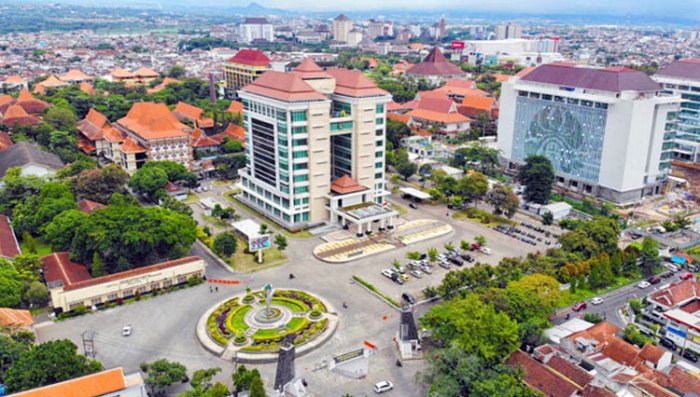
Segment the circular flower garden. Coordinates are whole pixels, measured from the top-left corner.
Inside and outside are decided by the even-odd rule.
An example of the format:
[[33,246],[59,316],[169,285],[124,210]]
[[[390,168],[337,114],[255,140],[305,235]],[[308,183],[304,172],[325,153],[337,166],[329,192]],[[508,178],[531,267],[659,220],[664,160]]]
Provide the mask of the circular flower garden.
[[327,305],[318,298],[308,293],[298,290],[277,289],[273,292],[269,307],[266,301],[266,292],[261,290],[253,292],[249,290],[246,295],[235,297],[218,306],[207,319],[207,332],[216,343],[224,347],[233,345],[239,350],[245,352],[276,352],[282,345],[286,339],[293,340],[294,345],[301,345],[319,336],[327,330],[329,321]]

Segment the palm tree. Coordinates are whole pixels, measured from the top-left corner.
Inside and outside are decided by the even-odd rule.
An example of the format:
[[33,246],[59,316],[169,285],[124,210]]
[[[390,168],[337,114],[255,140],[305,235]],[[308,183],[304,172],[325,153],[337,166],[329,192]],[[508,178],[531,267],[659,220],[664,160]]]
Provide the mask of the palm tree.
[[445,250],[449,251],[453,251],[454,249],[455,248],[453,243],[451,242],[449,242],[444,245]]
[[433,263],[437,261],[438,253],[438,249],[434,247],[433,247],[429,249],[427,253],[430,262]]
[[406,257],[410,260],[420,260],[421,255],[420,252],[416,251],[412,251],[414,252],[408,252],[406,255]]
[[460,242],[460,248],[464,251],[469,251],[471,247],[471,245],[468,241],[462,240]]

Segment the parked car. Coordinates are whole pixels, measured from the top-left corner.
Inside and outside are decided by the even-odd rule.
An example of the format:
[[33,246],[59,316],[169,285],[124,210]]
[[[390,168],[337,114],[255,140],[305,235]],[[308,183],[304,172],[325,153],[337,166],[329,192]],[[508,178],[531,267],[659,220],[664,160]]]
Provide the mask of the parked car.
[[661,278],[657,276],[651,276],[647,281],[652,285],[658,284],[661,282]]
[[427,259],[427,255],[426,253],[422,253],[420,256],[420,260],[425,260]]
[[423,265],[421,268],[422,271],[427,274],[432,274],[432,267],[428,265]]
[[482,247],[481,246],[480,251],[485,254],[490,255],[492,251],[491,250],[490,248],[486,247]]
[[391,279],[395,273],[392,270],[388,269],[385,269],[380,273],[386,277]]
[[478,243],[472,243],[470,247],[471,252],[472,251],[476,251],[480,250],[481,247],[480,246]]
[[599,297],[595,297],[591,299],[591,303],[595,305],[598,305],[604,302],[604,299]]
[[406,268],[402,266],[398,266],[400,267],[396,267],[395,270],[396,271],[399,273],[404,274],[406,273]]
[[127,337],[131,335],[133,329],[131,324],[123,326],[122,331],[122,335],[125,337]]
[[650,286],[651,284],[649,282],[645,281],[641,281],[641,282],[637,284],[637,287],[641,289],[644,289]]
[[414,269],[415,270],[411,270],[410,273],[411,275],[417,278],[422,278],[422,274],[420,270]]
[[676,272],[679,270],[678,266],[675,265],[671,263],[667,262],[662,265],[672,272]]
[[587,304],[585,301],[581,301],[572,307],[572,310],[576,312],[578,312],[587,308]]
[[460,254],[461,258],[470,263],[471,263],[475,260],[474,259],[471,255],[467,254]]
[[699,360],[697,355],[691,351],[686,349],[681,356],[692,362],[697,363]]
[[447,256],[445,254],[441,253],[437,255],[437,257],[438,261],[442,260],[446,260],[447,258]]
[[465,262],[456,255],[453,255],[448,257],[448,260],[454,264],[458,266],[462,266],[464,263]]
[[685,280],[693,278],[694,274],[690,272],[687,272],[680,276],[680,278],[683,280]]
[[438,261],[438,263],[439,266],[449,270],[450,268],[449,262],[446,260],[442,260]]
[[409,304],[413,305],[417,302],[416,298],[411,294],[406,292],[402,294],[402,299],[409,303]]
[[673,341],[666,337],[662,337],[659,341],[660,344],[665,347],[672,350],[676,350],[676,345]]
[[413,209],[417,209],[418,208],[417,204],[413,203],[411,203],[410,202],[409,207]]
[[376,383],[374,386],[374,392],[378,394],[380,394],[389,391],[393,389],[393,384],[389,381],[383,381]]
[[391,279],[395,282],[400,285],[402,285],[405,283],[403,279],[401,278],[399,274],[395,273],[393,273]]

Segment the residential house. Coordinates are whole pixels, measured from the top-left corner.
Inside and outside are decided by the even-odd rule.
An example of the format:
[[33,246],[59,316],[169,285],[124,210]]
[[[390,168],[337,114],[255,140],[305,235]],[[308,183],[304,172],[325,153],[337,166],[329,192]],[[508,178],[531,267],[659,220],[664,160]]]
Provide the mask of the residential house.
[[34,332],[32,327],[34,323],[33,318],[29,310],[23,310],[8,308],[0,308],[0,328],[10,334],[14,334],[20,332]]
[[11,260],[21,254],[21,249],[9,218],[7,216],[0,214],[0,259],[4,259]]
[[21,167],[21,175],[48,176],[53,175],[64,166],[63,162],[55,154],[44,151],[36,145],[26,142],[20,142],[3,151],[0,151],[0,179],[4,178],[8,170],[15,167]]
[[183,102],[179,102],[173,111],[173,114],[182,122],[189,122],[193,124],[195,128],[204,129],[209,129],[214,127],[214,120],[203,116],[204,110],[198,107]]
[[421,98],[416,109],[410,111],[405,115],[410,117],[409,126],[425,129],[433,130],[437,133],[445,135],[452,135],[467,132],[470,127],[470,119],[458,112],[456,103],[449,99],[439,97],[429,97]]

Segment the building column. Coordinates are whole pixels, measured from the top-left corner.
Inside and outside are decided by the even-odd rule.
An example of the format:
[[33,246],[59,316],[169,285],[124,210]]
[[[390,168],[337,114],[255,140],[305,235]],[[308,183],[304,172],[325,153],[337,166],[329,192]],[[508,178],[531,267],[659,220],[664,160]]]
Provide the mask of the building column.
[[385,230],[386,224],[386,218],[380,220],[380,225],[378,229],[379,232],[383,232]]
[[368,235],[372,233],[372,223],[370,220],[367,224],[367,233]]
[[357,237],[362,237],[364,235],[363,230],[363,225],[360,223],[358,223],[357,226]]
[[392,230],[394,228],[393,221],[394,217],[390,217],[388,220],[389,226],[388,224],[387,229]]

